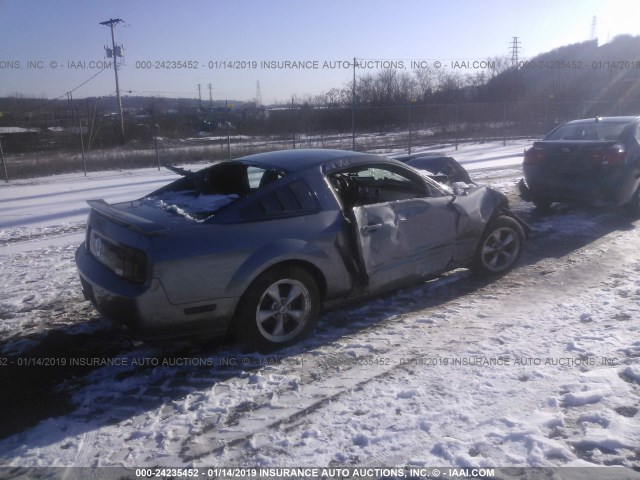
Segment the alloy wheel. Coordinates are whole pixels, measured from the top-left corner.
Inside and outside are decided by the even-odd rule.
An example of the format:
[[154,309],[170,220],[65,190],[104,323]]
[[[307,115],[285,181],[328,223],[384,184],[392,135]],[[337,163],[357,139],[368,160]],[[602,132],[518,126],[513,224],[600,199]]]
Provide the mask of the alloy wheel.
[[482,247],[481,257],[485,268],[493,273],[497,273],[508,269],[518,257],[520,249],[520,239],[513,229],[506,227],[496,228],[486,239]]
[[310,318],[312,310],[312,299],[309,290],[305,284],[295,279],[286,278],[276,281],[265,290],[260,298],[256,312],[256,320],[258,330],[265,340],[275,343],[284,343],[297,336],[305,327]]

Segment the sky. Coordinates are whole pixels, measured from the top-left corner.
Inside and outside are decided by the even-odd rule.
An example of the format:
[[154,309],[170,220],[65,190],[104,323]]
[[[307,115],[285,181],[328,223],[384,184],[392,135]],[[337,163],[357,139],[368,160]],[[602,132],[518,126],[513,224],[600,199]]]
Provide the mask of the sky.
[[[640,35],[638,0],[544,0],[533,2],[452,0],[326,0],[322,1],[262,0],[253,1],[183,0],[93,1],[65,0],[0,0],[0,96],[20,95],[45,99],[65,98],[71,90],[74,98],[115,94],[114,69],[102,69],[106,63],[105,46],[111,43],[109,28],[98,23],[114,18],[124,20],[115,27],[116,43],[124,46],[125,52],[119,72],[121,93],[131,95],[197,98],[199,83],[203,100],[209,100],[209,83],[213,100],[249,100],[256,98],[258,89],[265,104],[318,94],[346,84],[353,78],[350,64],[354,57],[364,64],[357,74],[372,73],[388,65],[411,73],[411,60],[432,66],[438,60],[444,69],[455,61],[470,61],[510,55],[513,37],[518,37],[520,60],[566,45],[591,39],[593,17],[596,17],[596,35],[601,45],[619,34]],[[305,67],[286,65],[284,61],[301,62]]]

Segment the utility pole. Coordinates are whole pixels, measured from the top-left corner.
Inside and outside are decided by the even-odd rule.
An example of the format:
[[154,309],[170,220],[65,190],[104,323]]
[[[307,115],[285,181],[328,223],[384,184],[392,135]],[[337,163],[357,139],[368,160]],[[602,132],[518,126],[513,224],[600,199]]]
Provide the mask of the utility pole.
[[118,55],[121,49],[116,49],[114,30],[114,26],[124,21],[121,19],[112,19],[99,23],[102,25],[109,26],[111,31],[112,47],[112,55],[114,66],[117,99],[119,111],[120,123],[121,144],[124,146],[125,142],[124,125],[123,112],[120,94],[117,61],[118,56],[122,56],[122,54]]
[[198,108],[200,112],[202,109],[201,89],[201,84],[197,84],[198,92],[198,97],[199,99]]

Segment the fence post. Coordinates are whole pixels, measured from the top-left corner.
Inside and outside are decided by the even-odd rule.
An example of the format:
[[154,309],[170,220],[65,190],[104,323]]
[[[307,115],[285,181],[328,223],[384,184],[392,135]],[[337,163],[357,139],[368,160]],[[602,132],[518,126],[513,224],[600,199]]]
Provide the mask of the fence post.
[[458,148],[458,117],[459,113],[458,109],[458,105],[456,102],[455,107],[455,118],[454,122],[455,142],[455,149],[457,152]]
[[228,100],[225,100],[225,121],[226,125],[227,143],[227,148],[228,160],[231,160],[231,155],[230,134],[230,128],[229,115]]
[[2,161],[2,163],[5,179],[5,183],[9,183],[8,176],[5,159],[2,146],[2,136],[0,136],[0,157]]
[[506,138],[507,118],[507,104],[506,101],[503,105],[503,146],[506,146]]
[[544,132],[548,132],[549,130],[549,102],[547,101],[545,101],[545,115]]
[[411,100],[409,100],[408,105],[408,129],[409,127],[408,136],[408,155],[411,155],[412,141],[412,122],[411,111],[412,109]]
[[160,170],[160,166],[159,145],[159,124],[155,123],[155,142],[156,156],[157,168],[159,172]]
[[82,128],[82,124],[81,119],[78,119],[79,128],[79,132],[81,143],[81,149],[83,165],[84,175],[86,178],[87,174],[87,168],[85,156],[84,144]]
[[292,137],[293,149],[296,149],[296,143],[295,114],[295,110],[294,97],[292,96],[291,104],[291,108],[292,128]]
[[355,151],[355,106],[356,84],[356,57],[354,57],[353,62],[353,73],[352,96],[352,150]]

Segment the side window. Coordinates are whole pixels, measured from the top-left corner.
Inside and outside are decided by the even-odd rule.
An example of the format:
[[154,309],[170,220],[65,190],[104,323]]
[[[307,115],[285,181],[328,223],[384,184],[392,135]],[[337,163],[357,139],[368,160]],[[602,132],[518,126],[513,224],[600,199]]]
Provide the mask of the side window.
[[389,170],[376,167],[372,167],[362,171],[360,174],[363,178],[371,177],[377,180],[384,181],[391,181],[399,183],[406,183],[408,186],[411,182],[409,179],[403,176]]
[[345,209],[359,206],[414,198],[418,198],[430,196],[430,192],[425,182],[421,179],[412,177],[409,173],[384,165],[377,165],[366,167],[359,167],[334,174],[329,178],[330,183]]
[[255,166],[249,166],[247,169],[247,175],[250,189],[253,190],[266,185],[283,177],[284,173],[274,169],[267,169]]
[[311,191],[305,182],[301,180],[296,180],[260,196],[254,201],[242,209],[240,213],[245,220],[252,221],[265,220],[270,218],[311,214],[317,212],[319,207],[316,197]]

